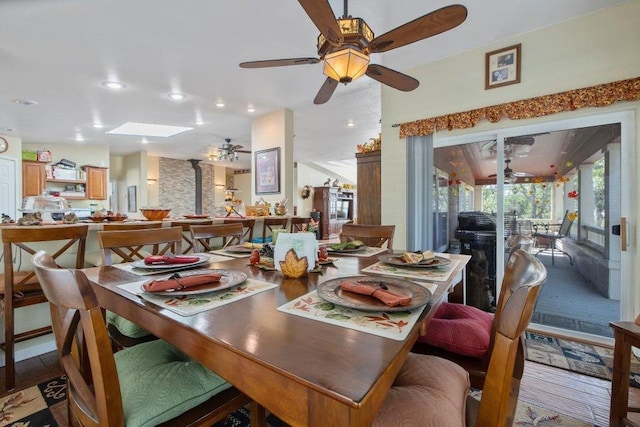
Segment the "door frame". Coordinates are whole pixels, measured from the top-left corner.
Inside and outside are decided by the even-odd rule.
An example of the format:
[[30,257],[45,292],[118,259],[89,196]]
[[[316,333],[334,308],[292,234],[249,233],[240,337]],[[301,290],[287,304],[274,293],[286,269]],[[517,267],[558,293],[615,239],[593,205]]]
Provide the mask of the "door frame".
[[[634,319],[635,315],[635,302],[638,297],[637,292],[632,285],[632,269],[637,250],[633,239],[635,225],[632,207],[636,206],[635,199],[635,193],[631,191],[635,158],[635,114],[633,110],[617,111],[565,119],[542,121],[537,123],[519,125],[486,131],[468,133],[456,136],[442,136],[435,132],[433,139],[433,149],[454,145],[459,145],[494,138],[498,140],[498,153],[497,166],[504,163],[503,143],[505,138],[515,136],[618,123],[621,125],[621,173],[620,192],[629,196],[621,197],[620,215],[628,219],[627,252],[621,252],[621,281],[620,320]],[[496,271],[497,293],[500,287],[504,273],[504,262],[503,257],[496,257]],[[503,192],[504,180],[502,174],[498,173],[498,189],[497,193],[498,201],[498,206],[503,206]],[[503,209],[499,209],[496,217],[498,236],[504,233],[504,216]],[[571,336],[588,340],[593,340],[595,336],[572,331]],[[543,330],[565,335],[567,330],[551,327],[544,327]],[[504,244],[503,239],[497,239],[497,253],[504,253]],[[606,342],[610,344],[611,340],[601,337]]]

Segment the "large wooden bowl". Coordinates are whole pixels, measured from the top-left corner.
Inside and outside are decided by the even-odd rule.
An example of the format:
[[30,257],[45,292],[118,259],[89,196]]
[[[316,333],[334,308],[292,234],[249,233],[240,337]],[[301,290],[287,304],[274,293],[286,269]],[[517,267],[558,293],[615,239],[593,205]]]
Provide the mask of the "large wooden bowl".
[[162,220],[168,216],[171,209],[155,208],[141,208],[140,210],[145,218],[151,221],[158,221]]

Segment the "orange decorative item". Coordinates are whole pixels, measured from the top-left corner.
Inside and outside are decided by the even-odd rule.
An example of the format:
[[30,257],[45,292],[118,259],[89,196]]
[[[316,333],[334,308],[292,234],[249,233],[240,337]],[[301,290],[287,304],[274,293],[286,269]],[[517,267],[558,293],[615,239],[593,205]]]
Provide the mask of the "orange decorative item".
[[307,257],[298,258],[297,254],[293,249],[289,249],[285,256],[285,260],[280,262],[282,273],[285,277],[292,278],[298,278],[306,275],[308,268],[308,264]]
[[158,221],[162,220],[169,215],[170,209],[158,208],[141,208],[140,210],[145,218],[151,221]]

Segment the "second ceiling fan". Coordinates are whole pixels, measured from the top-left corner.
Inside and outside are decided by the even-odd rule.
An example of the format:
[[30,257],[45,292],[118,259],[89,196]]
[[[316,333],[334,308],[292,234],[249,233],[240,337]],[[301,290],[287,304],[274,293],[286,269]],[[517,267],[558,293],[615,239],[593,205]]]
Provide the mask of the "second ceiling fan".
[[375,38],[373,32],[363,19],[351,17],[348,13],[348,0],[344,0],[344,15],[336,19],[328,0],[298,0],[301,5],[320,32],[317,44],[319,58],[309,57],[253,61],[240,63],[241,68],[258,68],[308,64],[315,64],[324,60],[324,74],[328,76],[314,99],[314,104],[324,104],[330,99],[339,83],[347,84],[365,74],[381,83],[402,91],[411,91],[418,87],[419,81],[407,75],[383,66],[369,63],[370,53],[380,53],[404,46],[447,31],[461,24],[467,18],[467,8],[461,5],[450,5],[417,18]]

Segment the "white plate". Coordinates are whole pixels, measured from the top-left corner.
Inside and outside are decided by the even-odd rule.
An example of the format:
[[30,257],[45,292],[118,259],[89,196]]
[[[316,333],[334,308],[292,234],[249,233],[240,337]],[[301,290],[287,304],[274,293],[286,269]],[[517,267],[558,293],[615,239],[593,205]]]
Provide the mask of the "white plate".
[[200,259],[198,261],[190,263],[178,264],[145,264],[144,260],[133,261],[132,265],[133,267],[148,270],[173,270],[189,268],[197,266],[208,263],[211,258],[207,255],[188,255],[191,256],[196,256]]
[[140,286],[142,291],[152,295],[178,296],[193,295],[217,291],[226,289],[242,283],[247,279],[247,275],[243,272],[235,270],[213,270],[213,269],[204,274],[218,273],[222,275],[221,280],[213,283],[195,286],[180,290],[153,292],[146,292],[144,289],[144,285],[154,280],[147,281]]

